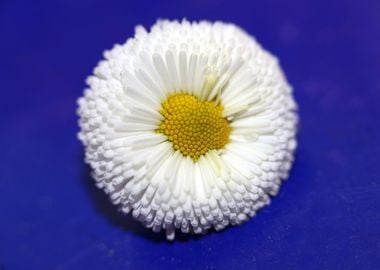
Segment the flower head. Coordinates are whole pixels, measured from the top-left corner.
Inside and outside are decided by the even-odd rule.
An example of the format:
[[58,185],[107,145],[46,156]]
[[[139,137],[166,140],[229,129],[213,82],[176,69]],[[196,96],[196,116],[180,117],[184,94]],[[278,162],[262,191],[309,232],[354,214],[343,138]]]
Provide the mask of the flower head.
[[233,24],[202,22],[191,22],[185,21],[158,21],[148,33],[142,26],[137,26],[135,36],[122,45],[115,45],[113,49],[104,53],[105,60],[101,61],[87,81],[88,88],[79,100],[80,131],[79,137],[85,146],[86,160],[92,168],[96,182],[125,213],[132,211],[132,215],[146,226],[156,231],[165,230],[169,240],[174,238],[176,228],[183,232],[203,233],[212,228],[219,230],[230,224],[238,224],[255,215],[256,211],[270,202],[270,196],[276,195],[282,180],[287,178],[296,145],[295,137],[297,121],[296,105],[292,97],[291,88],[284,77],[276,58],[266,51],[249,35]]

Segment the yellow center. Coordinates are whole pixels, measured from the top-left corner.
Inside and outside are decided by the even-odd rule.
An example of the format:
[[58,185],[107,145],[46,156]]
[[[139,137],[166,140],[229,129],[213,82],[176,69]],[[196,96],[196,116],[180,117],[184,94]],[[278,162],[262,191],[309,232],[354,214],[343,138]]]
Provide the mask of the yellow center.
[[190,156],[196,162],[201,155],[205,154],[209,150],[223,148],[228,141],[231,130],[229,123],[222,115],[223,110],[223,106],[217,105],[212,101],[200,101],[195,96],[188,94],[178,93],[169,96],[166,100],[162,102],[162,109],[159,111],[164,118],[156,131],[166,135],[173,144],[173,148],[180,151],[185,156]]

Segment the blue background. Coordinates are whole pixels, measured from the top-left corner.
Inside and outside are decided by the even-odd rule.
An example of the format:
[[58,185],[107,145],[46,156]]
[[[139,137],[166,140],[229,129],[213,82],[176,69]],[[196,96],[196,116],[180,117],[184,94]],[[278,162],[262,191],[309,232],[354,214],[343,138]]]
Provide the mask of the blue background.
[[[0,1],[0,199],[0,269],[271,269],[380,269],[380,187],[379,183],[380,133],[380,1],[248,1],[199,0],[183,2],[145,1],[16,1]],[[301,118],[297,158],[289,179],[271,205],[260,212],[257,217],[242,225],[201,237],[180,236],[174,243],[168,243],[163,235],[151,233],[130,218],[120,215],[103,193],[95,188],[83,159],[83,150],[76,138],[77,131],[76,100],[85,86],[84,80],[101,57],[103,50],[132,36],[135,24],[152,25],[158,17],[175,19],[185,17],[191,20],[200,19],[231,21],[243,27],[278,57],[295,91]]]

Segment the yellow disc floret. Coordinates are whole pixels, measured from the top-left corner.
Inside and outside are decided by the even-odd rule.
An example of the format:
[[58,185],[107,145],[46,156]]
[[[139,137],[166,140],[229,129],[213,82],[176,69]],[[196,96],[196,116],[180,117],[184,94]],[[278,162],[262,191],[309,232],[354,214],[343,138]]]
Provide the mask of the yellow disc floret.
[[167,99],[162,102],[162,109],[159,111],[164,118],[156,131],[167,136],[169,141],[173,142],[173,148],[180,151],[185,156],[190,156],[194,161],[198,160],[200,156],[213,149],[221,149],[228,142],[231,128],[227,119],[222,117],[223,106],[217,105],[212,101],[201,101],[194,96],[189,94],[178,93],[170,95]]

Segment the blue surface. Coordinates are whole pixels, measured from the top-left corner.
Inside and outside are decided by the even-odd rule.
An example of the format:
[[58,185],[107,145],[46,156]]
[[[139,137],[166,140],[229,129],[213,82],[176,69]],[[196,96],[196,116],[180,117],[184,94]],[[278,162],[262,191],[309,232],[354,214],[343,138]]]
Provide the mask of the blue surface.
[[[250,2],[214,0],[210,1],[199,0],[185,2],[107,1],[0,1],[0,171],[0,269],[290,269],[380,269],[380,200],[379,169],[380,147],[380,1],[264,1]],[[83,150],[77,138],[76,98],[82,94],[85,79],[100,58],[103,50],[130,37],[136,24],[152,25],[157,17],[180,18],[185,16],[190,19],[226,20],[241,25],[281,59],[282,66],[295,89],[295,95],[300,107],[301,120],[297,156],[289,181],[284,184],[278,197],[256,217],[243,225],[201,237],[181,237],[173,243],[166,242],[163,236],[153,234],[128,217],[121,216],[102,193],[95,188],[83,160]]]

